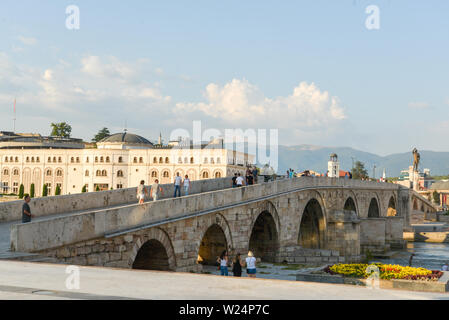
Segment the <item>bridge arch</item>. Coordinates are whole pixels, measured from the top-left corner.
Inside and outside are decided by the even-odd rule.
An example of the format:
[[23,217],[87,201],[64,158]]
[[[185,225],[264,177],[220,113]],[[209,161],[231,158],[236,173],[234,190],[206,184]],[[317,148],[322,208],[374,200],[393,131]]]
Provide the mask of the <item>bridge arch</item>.
[[349,211],[353,211],[354,212],[358,215],[358,212],[355,201],[354,201],[353,197],[349,196],[346,200],[344,205],[343,210]]
[[378,218],[381,216],[380,211],[378,199],[376,197],[372,197],[374,198],[371,198],[368,210],[368,218]]
[[396,201],[394,196],[392,195],[389,200],[387,210],[387,216],[389,217],[393,216],[397,216]]
[[304,248],[315,249],[320,249],[324,248],[326,241],[325,236],[326,224],[325,215],[322,204],[315,198],[311,198],[307,203],[302,214],[300,222],[298,238],[298,244]]
[[197,263],[209,265],[214,265],[218,256],[225,250],[227,250],[229,255],[233,249],[233,243],[229,225],[224,216],[220,214],[210,216],[206,217],[206,221],[198,221],[198,225],[202,226],[200,234],[202,235],[196,245],[198,254]]
[[176,271],[176,263],[174,249],[169,237],[166,232],[159,228],[151,228],[149,232],[143,235],[138,238],[132,251],[129,262],[131,269],[149,270]]
[[278,218],[276,211],[265,208],[256,218],[252,223],[250,230],[248,249],[252,251],[256,257],[261,258],[262,261],[271,262],[276,262],[276,259],[280,244],[279,242],[278,221],[276,221]]

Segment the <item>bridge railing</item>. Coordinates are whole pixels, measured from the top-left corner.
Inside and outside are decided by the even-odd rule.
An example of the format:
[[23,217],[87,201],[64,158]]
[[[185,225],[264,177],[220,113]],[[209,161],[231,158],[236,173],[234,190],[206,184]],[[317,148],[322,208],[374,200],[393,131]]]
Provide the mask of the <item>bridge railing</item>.
[[[30,203],[32,213],[40,217],[100,208],[118,205],[136,203],[137,199],[136,196],[137,188],[127,188],[114,190],[66,195],[46,197],[34,198]],[[190,185],[190,194],[195,194],[210,191],[221,190],[227,188],[231,188],[231,178],[215,179],[192,181]],[[22,216],[21,212],[23,201],[18,201],[4,202],[0,203],[0,223],[20,220]],[[164,194],[160,199],[172,197],[174,192],[174,183],[161,185]],[[181,192],[184,192],[183,187]]]
[[303,188],[324,187],[342,187],[368,189],[397,190],[397,185],[381,183],[329,178],[306,178],[287,179],[241,188],[233,188],[196,194],[179,198],[162,200],[154,202],[149,202],[142,205],[134,204],[102,209],[96,209],[76,214],[61,216],[42,221],[37,221],[25,224],[18,224],[11,227],[11,246],[14,251],[34,252],[88,240],[105,237],[105,235],[145,225],[159,223],[166,223],[176,218],[186,218],[191,214],[218,208],[225,210],[226,206],[244,204],[250,200],[261,199],[265,197]]

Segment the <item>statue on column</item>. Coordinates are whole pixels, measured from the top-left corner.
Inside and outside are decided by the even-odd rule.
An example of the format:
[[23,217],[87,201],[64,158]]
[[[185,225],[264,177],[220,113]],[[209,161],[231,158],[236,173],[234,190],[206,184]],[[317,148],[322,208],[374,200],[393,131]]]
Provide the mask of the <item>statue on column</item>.
[[413,167],[414,172],[418,172],[419,165],[420,159],[420,155],[417,149],[415,147],[412,152],[414,158]]

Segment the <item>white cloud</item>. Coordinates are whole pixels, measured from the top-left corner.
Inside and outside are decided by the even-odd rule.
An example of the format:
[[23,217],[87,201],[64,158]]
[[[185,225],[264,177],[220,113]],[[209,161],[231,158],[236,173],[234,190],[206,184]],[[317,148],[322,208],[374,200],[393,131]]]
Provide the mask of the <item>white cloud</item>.
[[30,37],[18,36],[18,40],[24,44],[25,45],[32,46],[37,44],[37,39]]
[[416,109],[426,109],[430,107],[430,104],[426,102],[411,102],[408,104],[409,108]]
[[222,87],[213,83],[207,85],[204,95],[206,102],[186,103],[177,103],[176,108],[177,112],[186,114],[199,112],[216,119],[220,119],[228,124],[239,125],[248,125],[290,129],[293,128],[301,130],[308,129],[316,129],[337,123],[346,118],[344,110],[341,106],[338,98],[330,95],[327,91],[322,91],[313,83],[302,82],[294,88],[291,95],[285,97],[267,98],[258,87],[245,80],[234,79]]

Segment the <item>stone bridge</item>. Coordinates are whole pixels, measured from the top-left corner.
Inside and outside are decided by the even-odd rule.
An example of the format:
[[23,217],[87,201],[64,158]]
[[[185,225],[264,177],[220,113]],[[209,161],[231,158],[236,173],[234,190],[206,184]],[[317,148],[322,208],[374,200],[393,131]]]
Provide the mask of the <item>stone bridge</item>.
[[[409,224],[412,205],[412,195],[409,189],[393,184],[343,179],[302,177],[287,179],[240,188],[226,188],[230,183],[226,179],[208,180],[209,188],[214,190],[174,199],[166,199],[141,205],[129,204],[100,209],[93,209],[64,215],[50,216],[46,219],[26,224],[16,224],[11,227],[11,248],[16,251],[37,253],[51,257],[61,263],[126,268],[200,272],[203,264],[213,264],[225,248],[232,255],[238,253],[246,254],[250,249],[264,261],[305,263],[358,261],[367,250],[384,252],[392,247],[403,247],[403,229]],[[129,194],[136,195],[134,188]]]

